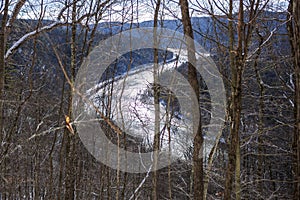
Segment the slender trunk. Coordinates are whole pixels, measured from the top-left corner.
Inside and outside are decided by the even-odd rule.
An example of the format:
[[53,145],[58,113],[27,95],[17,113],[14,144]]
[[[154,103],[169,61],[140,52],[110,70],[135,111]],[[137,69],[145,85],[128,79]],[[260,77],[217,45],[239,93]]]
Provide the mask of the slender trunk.
[[222,132],[217,136],[216,141],[213,148],[211,149],[208,159],[207,168],[207,172],[204,177],[204,182],[203,180],[204,184],[203,199],[207,199],[208,186],[210,175],[211,170],[213,165],[213,161],[215,156],[217,152],[218,147],[220,139],[222,135]]
[[236,147],[237,148],[236,151],[236,161],[235,178],[235,190],[236,200],[240,200],[241,198],[241,180],[240,176],[241,172],[241,161],[240,148],[240,144],[237,144]]
[[107,199],[110,200],[112,199],[112,195],[110,194],[112,194],[111,179],[111,172],[110,168],[106,166],[106,169],[107,173],[106,171],[107,175],[107,190],[106,188],[107,192]]
[[[40,181],[39,172],[40,166],[39,166],[40,164],[38,160],[39,154],[39,152],[36,152],[34,158],[34,199],[36,200],[40,199],[40,188],[39,179]],[[39,141],[36,141],[37,144],[35,145],[39,146]]]
[[294,109],[295,121],[294,133],[293,142],[293,167],[295,184],[294,185],[294,200],[298,200],[300,195],[300,9],[300,2],[297,0],[290,0],[289,11],[292,16],[293,21],[288,24],[288,30],[290,38],[292,55],[294,59],[295,84],[295,101],[294,105],[295,105]]
[[[297,177],[296,180],[296,184],[295,197],[299,199],[300,195],[300,65],[300,50],[298,47],[298,52],[296,64],[295,71],[296,76],[295,81],[296,81],[295,88],[295,92],[296,92],[295,96],[295,100],[296,120],[295,125],[294,142],[296,147],[295,154],[296,152],[297,167],[295,176]],[[300,42],[300,36],[297,43],[297,45],[299,48]],[[298,8],[296,9],[300,9],[298,5]]]
[[[258,69],[258,59],[260,55],[261,51],[261,49],[259,49],[255,58],[254,67],[257,83],[259,86],[259,101],[258,122],[258,137],[257,135],[258,141],[257,147],[258,151],[258,153],[257,160],[258,158],[257,169],[257,176],[255,177],[257,186],[258,190],[257,188],[259,194],[262,195],[263,191],[263,185],[259,179],[263,179],[263,155],[262,155],[264,151],[263,142],[263,135],[262,137],[264,125],[263,121],[264,113],[264,101],[265,89],[261,75],[259,70]],[[261,36],[258,29],[256,30],[257,34],[259,37],[259,46],[262,46],[264,39],[262,35]]]
[[229,155],[229,159],[227,167],[225,185],[225,190],[224,199],[231,199],[233,177],[239,176],[239,174],[235,175],[237,160],[236,162],[237,152],[237,145],[239,145],[239,128],[240,124],[239,123],[241,111],[241,90],[240,83],[241,76],[240,76],[238,72],[236,77],[239,81],[238,82],[239,84],[233,88],[232,88],[231,111],[231,117],[230,140]]
[[292,144],[293,156],[293,161],[294,183],[294,200],[298,200],[300,193],[300,174],[299,176],[300,171],[299,166],[300,168],[300,159],[299,152],[300,144],[299,146],[300,118],[300,90],[300,74],[299,66],[300,62],[300,49],[298,45],[300,44],[300,15],[298,10],[300,5],[298,1],[294,0],[290,0],[288,10],[290,15],[288,18],[292,17],[292,21],[288,22],[287,27],[290,39],[291,49],[291,53],[293,57],[294,68],[295,76],[295,100],[294,114],[295,120],[294,135]]
[[62,192],[64,173],[64,162],[65,164],[64,159],[65,161],[64,156],[64,145],[66,138],[66,130],[63,134],[62,141],[61,140],[61,145],[59,153],[59,176],[58,185],[57,200],[63,199],[62,198],[63,192]]
[[4,57],[5,53],[5,35],[4,31],[5,32],[3,29],[5,28],[1,28],[0,33],[0,142],[2,142],[3,134],[2,136],[3,126],[3,122],[4,112],[3,108],[4,100],[4,92],[5,68],[5,61]]
[[[67,137],[66,149],[67,148],[66,154],[67,158],[66,165],[66,198],[64,199],[74,199],[75,197],[75,193],[76,167],[75,165],[77,160],[76,149],[76,138],[74,134],[75,133],[72,133],[68,132]],[[71,74],[70,79],[72,84],[70,86],[70,92],[68,104],[68,114],[71,119],[72,113],[72,104],[73,92],[73,88],[71,88],[73,85],[75,77],[76,55],[76,31],[77,27],[76,20],[76,13],[77,9],[76,2],[74,2],[73,5],[72,9],[72,13],[71,44],[71,59],[70,68]]]
[[3,129],[4,112],[3,108],[4,100],[4,94],[5,74],[5,53],[7,38],[6,28],[6,24],[8,16],[8,11],[9,0],[6,0],[5,2],[3,15],[1,24],[0,35],[0,142],[2,142],[3,137],[2,133]]
[[[158,48],[157,50],[158,42],[157,31],[155,28],[153,37],[154,41],[154,70],[153,74],[154,82],[153,86],[154,96],[155,121],[154,135],[153,154],[153,171],[154,169],[152,183],[153,187],[152,194],[152,199],[154,200],[158,199],[157,189],[158,187],[158,173],[157,169],[160,144],[160,109],[159,102],[160,92],[159,85],[159,81],[158,77],[159,77],[158,71],[159,73],[158,66]],[[156,4],[156,6],[154,16],[154,27],[157,28],[158,26],[158,15],[160,7],[161,2],[162,1],[158,0]]]
[[296,182],[295,198],[299,199],[300,195],[300,2],[296,0],[294,0],[294,5],[293,10],[295,23],[294,40],[295,56],[294,54],[295,74],[295,113],[296,111],[295,128],[294,139],[296,148],[295,153],[296,151],[297,168],[295,176],[297,177]]
[[229,115],[230,117],[230,137],[229,156],[228,154],[229,159],[227,167],[225,182],[225,188],[224,199],[226,200],[231,199],[231,194],[233,189],[232,184],[234,179],[232,178],[234,177],[236,178],[235,183],[235,189],[236,198],[240,198],[239,194],[240,184],[240,171],[236,169],[237,163],[240,167],[240,160],[236,159],[240,157],[240,153],[238,145],[240,145],[239,138],[239,132],[240,124],[241,112],[242,82],[242,74],[244,66],[243,38],[243,31],[244,25],[243,20],[243,2],[244,1],[240,0],[237,30],[237,38],[238,36],[237,47],[235,51],[233,48],[234,38],[234,31],[232,23],[232,7],[234,2],[230,1],[230,26],[229,30],[230,42],[230,48],[231,82],[231,98]]
[[[194,138],[193,145],[193,167],[192,171],[193,175],[193,196],[195,200],[203,200],[203,194],[204,190],[203,179],[204,175],[203,174],[203,140],[201,122],[201,118],[200,116],[198,127],[196,127],[196,134]],[[188,79],[195,93],[197,98],[198,104],[200,107],[200,93],[196,68],[190,63],[196,63],[195,49],[195,45],[193,40],[188,40]],[[187,0],[180,0],[180,4],[183,24],[184,28],[184,34],[190,38],[194,39],[193,31],[191,23],[191,19],[189,13],[189,8]],[[200,112],[200,108],[199,106],[199,114]]]

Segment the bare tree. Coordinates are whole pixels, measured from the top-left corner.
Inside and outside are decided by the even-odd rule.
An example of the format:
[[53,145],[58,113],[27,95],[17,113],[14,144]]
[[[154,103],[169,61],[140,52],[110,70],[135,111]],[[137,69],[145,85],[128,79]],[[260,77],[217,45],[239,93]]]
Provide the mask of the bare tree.
[[[290,0],[288,13],[278,11],[278,5],[272,1],[252,0],[224,1],[221,5],[219,0],[197,1],[180,0],[148,1],[133,0],[123,1],[102,0],[78,1],[49,1],[1,0],[0,5],[0,154],[0,199],[139,199],[143,198],[162,199],[288,199],[299,199],[299,129],[299,95],[300,81],[299,66],[299,4],[297,0]],[[145,95],[144,98],[154,98],[155,114],[155,135],[149,149],[141,145],[137,147],[130,135],[116,133],[122,132],[114,123],[115,116],[113,102],[116,84],[120,79],[110,74],[118,72],[118,64],[113,66],[108,77],[113,80],[103,88],[99,107],[95,106],[105,133],[119,148],[140,153],[149,150],[157,150],[151,167],[143,174],[122,173],[119,158],[117,170],[113,170],[97,161],[84,147],[77,136],[76,127],[80,122],[72,118],[72,104],[76,71],[96,43],[102,39],[125,29],[148,25],[153,22],[155,27],[161,26],[181,31],[198,42],[210,52],[221,72],[226,86],[229,105],[223,134],[218,136],[216,143],[208,157],[202,157],[206,155],[202,133],[206,133],[206,109],[201,105],[202,118],[195,138],[182,159],[171,164],[171,155],[168,168],[150,172],[157,167],[160,148],[167,148],[171,151],[172,124],[174,115],[172,101],[173,96],[160,87],[158,79],[164,72],[160,69],[161,51],[154,47],[150,60],[154,63],[154,86],[150,89],[152,97]],[[176,67],[189,81],[198,98],[199,105],[202,99],[202,82],[198,80],[196,70],[191,64],[196,60],[194,43],[188,43],[188,70],[182,73],[180,67],[185,68],[186,64]],[[145,10],[155,16],[152,22],[142,22]],[[130,52],[127,73],[135,59],[136,52]],[[160,34],[155,32],[153,40],[158,45]],[[135,110],[135,116],[138,120],[143,113]],[[167,106],[163,105],[162,98],[168,101]],[[123,104],[116,105],[121,112]],[[166,117],[163,126],[161,114]],[[164,146],[167,138],[170,146]],[[163,20],[171,16],[174,20]],[[288,33],[284,27],[287,23]],[[290,38],[291,52],[288,43]],[[126,78],[122,79],[125,86]]]
[[13,10],[11,15],[9,17],[9,8],[10,2],[9,0],[5,0],[4,3],[2,0],[2,10],[0,10],[0,14],[4,13],[3,14],[1,22],[0,39],[1,44],[0,55],[0,132],[1,134],[0,139],[2,139],[3,123],[3,112],[4,96],[5,72],[6,60],[5,56],[6,52],[7,38],[8,36],[11,32],[12,27],[20,11],[24,4],[25,4],[26,0],[22,0],[18,1]]
[[[160,96],[159,81],[158,57],[158,48],[157,50],[158,43],[159,37],[158,39],[157,30],[155,28],[153,38],[154,42],[154,70],[153,74],[154,82],[154,98],[155,116],[154,127],[155,125],[154,133],[153,148],[154,152],[153,165],[154,172],[153,173],[153,181],[152,179],[153,186],[152,199],[159,199],[159,196],[157,191],[158,189],[158,169],[157,169],[159,157],[160,145],[160,140],[161,136],[160,131],[160,104],[159,100]],[[155,9],[154,18],[154,28],[158,27],[158,16],[161,4],[161,0],[157,0]]]
[[[193,175],[193,185],[192,183],[193,191],[193,197],[198,200],[203,199],[203,193],[204,189],[203,182],[204,178],[203,169],[203,139],[201,121],[200,117],[198,127],[195,127],[197,131],[193,143],[193,167],[192,171]],[[188,40],[187,39],[188,45],[188,78],[191,85],[195,93],[197,98],[197,102],[200,103],[199,99],[200,99],[199,95],[200,95],[199,85],[198,81],[196,68],[191,63],[196,63],[195,48],[194,41]],[[189,13],[188,1],[184,0],[180,0],[180,5],[182,17],[182,21],[184,29],[184,34],[194,40],[193,30]]]
[[294,160],[293,158],[294,181],[295,181],[294,188],[294,200],[299,199],[300,193],[300,12],[300,5],[299,1],[293,0],[289,0],[289,16],[292,16],[292,21],[288,25],[288,29],[291,42],[291,49],[293,59],[295,78],[295,101],[294,99],[295,104],[294,108],[295,122],[294,128],[293,147],[293,154]]

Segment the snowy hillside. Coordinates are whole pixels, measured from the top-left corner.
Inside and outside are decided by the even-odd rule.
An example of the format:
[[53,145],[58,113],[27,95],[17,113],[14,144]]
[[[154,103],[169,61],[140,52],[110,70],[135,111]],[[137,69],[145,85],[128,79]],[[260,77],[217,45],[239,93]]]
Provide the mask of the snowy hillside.
[[[153,63],[146,64],[128,71],[121,75],[103,81],[88,91],[91,100],[101,109],[107,103],[107,99],[103,97],[109,96],[110,90],[105,89],[108,83],[113,84],[113,88],[111,108],[111,112],[112,119],[125,133],[130,135],[143,141],[141,145],[151,148],[153,143],[155,115],[153,91]],[[160,110],[161,150],[170,150],[171,155],[181,159],[186,158],[191,150],[193,139],[193,134],[192,113],[194,108],[190,104],[188,108],[183,108],[177,97],[178,91],[172,91],[180,87],[175,83],[171,88],[161,87]],[[163,83],[167,78],[172,79],[172,72],[176,72],[176,69],[187,62],[187,52],[176,49],[167,49],[172,53],[172,57],[168,57],[165,61],[159,64],[160,77]],[[190,94],[185,89],[181,89],[181,95],[188,99]],[[208,144],[207,148],[208,152],[211,147]],[[184,84],[189,87],[186,79]],[[168,97],[173,100],[168,101]]]

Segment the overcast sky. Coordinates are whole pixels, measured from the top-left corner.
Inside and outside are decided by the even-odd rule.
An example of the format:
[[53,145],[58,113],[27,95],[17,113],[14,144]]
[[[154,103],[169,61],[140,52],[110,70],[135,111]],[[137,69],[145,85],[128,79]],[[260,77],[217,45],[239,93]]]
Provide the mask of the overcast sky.
[[[152,20],[154,15],[155,0],[137,0],[127,1],[121,0],[117,0],[115,4],[105,13],[103,21],[123,21],[128,22],[133,18],[134,22],[139,22]],[[44,0],[44,5],[42,8],[40,5],[41,0],[28,0],[28,1],[22,10],[19,17],[22,18],[28,18],[35,19],[39,18],[41,11],[44,12],[45,19],[55,19],[59,10],[65,5],[59,0]],[[174,19],[181,16],[180,12],[180,8],[178,4],[179,0],[162,0],[162,5],[160,11],[160,17],[163,19]],[[191,14],[193,17],[198,16],[202,16],[206,14],[199,12],[199,5],[206,7],[206,6],[208,0],[190,0],[190,7],[192,8],[196,8],[197,11],[193,11],[193,9],[191,9]],[[288,0],[269,0],[272,4],[272,11],[278,10],[282,11],[286,9],[288,4]],[[228,0],[215,0],[220,5],[226,7]],[[11,6],[12,10],[17,0],[13,0]],[[130,6],[133,1],[133,12],[131,6]],[[248,0],[244,0],[245,4],[247,4]],[[262,0],[262,2],[269,1],[267,0]],[[216,8],[215,12],[218,12]]]

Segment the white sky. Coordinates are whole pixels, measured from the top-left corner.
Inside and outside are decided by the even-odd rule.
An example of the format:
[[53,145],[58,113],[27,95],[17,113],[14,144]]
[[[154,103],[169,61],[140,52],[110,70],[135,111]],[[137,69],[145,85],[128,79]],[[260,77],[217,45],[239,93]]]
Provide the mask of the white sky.
[[[154,16],[154,9],[155,5],[152,5],[155,3],[154,0],[139,0],[139,3],[135,2],[133,6],[134,22],[138,21],[140,22],[144,21],[153,20]],[[180,6],[174,2],[179,2],[179,0],[172,1],[170,0],[162,0],[162,4],[163,4],[160,8],[161,11],[159,16],[166,20],[169,19],[173,19],[181,17],[180,10]],[[125,5],[124,1],[118,5],[116,5],[112,8],[116,13],[110,17],[111,21],[120,21],[124,20],[124,12],[125,14],[125,18],[130,21],[132,12],[130,6]],[[207,2],[210,0],[190,0],[191,13],[192,17],[207,15],[203,12],[199,12],[199,6],[209,7]],[[261,0],[262,4],[268,1],[268,5],[271,6],[269,10],[274,11],[286,11],[288,4],[288,0]],[[228,3],[228,0],[215,0],[216,2],[220,2],[219,4],[225,7]],[[245,4],[249,4],[249,0],[244,0]],[[223,13],[218,13],[217,7],[215,11],[218,15]],[[238,1],[236,1],[236,5],[238,5]],[[191,9],[195,7],[195,10]]]
[[[103,21],[112,21],[127,22],[131,21],[133,15],[133,22],[140,22],[144,21],[153,20],[154,13],[154,9],[156,0],[132,0],[133,4],[131,8],[131,0],[114,0],[117,2],[107,11],[103,17]],[[59,11],[64,5],[64,0],[45,0],[41,1],[33,0],[28,0],[20,13],[19,18],[39,19],[40,13],[44,13],[44,19],[50,19],[55,20],[56,16]],[[180,16],[180,8],[178,4],[179,0],[162,0],[162,4],[160,11],[160,17],[163,19],[173,19]],[[270,4],[273,11],[281,11],[286,10],[288,4],[288,0],[270,0],[269,6]],[[190,0],[190,7],[199,10],[199,5],[207,7],[207,2],[210,0]],[[216,0],[214,1],[219,2],[218,6],[224,6],[226,7],[228,0]],[[193,17],[198,16],[202,16],[205,14],[200,12],[195,11],[191,11],[191,14]],[[12,0],[10,5],[11,11],[18,0]],[[40,6],[41,2],[45,3],[43,7]],[[244,0],[246,5],[250,0]],[[267,0],[262,0],[262,2],[269,1]],[[88,0],[89,2],[93,0]]]

